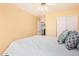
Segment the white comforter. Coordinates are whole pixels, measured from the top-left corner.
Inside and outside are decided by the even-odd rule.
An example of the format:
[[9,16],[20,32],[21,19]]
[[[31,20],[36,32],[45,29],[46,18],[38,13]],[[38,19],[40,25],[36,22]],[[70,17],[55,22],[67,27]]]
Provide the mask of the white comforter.
[[3,54],[4,56],[6,54],[10,56],[61,56],[59,55],[63,56],[61,55],[68,56],[79,56],[79,51],[75,50],[77,49],[73,50],[68,50],[66,49],[64,44],[58,44],[57,39],[56,37],[52,37],[40,36],[34,36],[32,37],[26,38],[14,41]]

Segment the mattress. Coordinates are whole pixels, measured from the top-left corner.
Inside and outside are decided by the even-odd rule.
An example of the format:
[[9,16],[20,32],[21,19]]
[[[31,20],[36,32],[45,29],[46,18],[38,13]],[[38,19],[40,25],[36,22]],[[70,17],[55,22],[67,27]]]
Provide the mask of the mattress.
[[20,39],[13,42],[6,50],[3,54],[3,55],[16,56],[79,56],[79,51],[75,49],[73,50],[68,50],[66,49],[64,44],[58,44],[57,39],[57,37],[53,37],[41,36],[32,36],[32,37]]

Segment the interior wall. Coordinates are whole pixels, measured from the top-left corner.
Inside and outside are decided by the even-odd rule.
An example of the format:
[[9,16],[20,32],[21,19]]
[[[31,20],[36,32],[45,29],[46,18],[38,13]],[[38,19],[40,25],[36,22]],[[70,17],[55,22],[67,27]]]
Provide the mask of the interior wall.
[[2,53],[5,49],[5,48],[9,47],[8,46],[12,41],[17,39],[26,37],[31,36],[37,34],[37,23],[38,17],[34,16],[31,14],[23,10],[22,10],[11,4],[0,4],[0,53]]
[[[46,22],[46,35],[49,36],[56,36],[57,29],[56,26],[57,26],[56,23],[56,18],[59,16],[77,16],[78,18],[78,24],[77,29],[79,32],[79,7],[77,6],[73,7],[68,9],[66,9],[62,11],[54,13],[56,12],[52,13],[50,13],[46,14],[46,20],[45,18]],[[62,23],[62,25],[63,25],[63,24]]]

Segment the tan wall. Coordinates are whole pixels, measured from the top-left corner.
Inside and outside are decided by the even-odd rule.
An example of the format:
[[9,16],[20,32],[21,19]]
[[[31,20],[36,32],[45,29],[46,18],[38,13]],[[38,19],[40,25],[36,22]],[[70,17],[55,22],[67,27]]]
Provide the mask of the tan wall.
[[[74,7],[72,8],[71,8],[64,10],[60,12],[52,13],[48,13],[46,16],[46,35],[51,36],[56,36],[56,17],[59,16],[66,16],[70,15],[74,16],[78,16],[78,31],[79,29],[79,7]],[[63,25],[63,24],[62,23],[62,25]]]
[[9,4],[0,4],[0,53],[2,53],[5,49],[6,48],[7,48],[10,43],[14,40],[25,37],[35,35],[37,32],[37,20],[38,18],[37,17],[32,15],[27,12],[25,12],[25,11],[20,9],[13,5]]

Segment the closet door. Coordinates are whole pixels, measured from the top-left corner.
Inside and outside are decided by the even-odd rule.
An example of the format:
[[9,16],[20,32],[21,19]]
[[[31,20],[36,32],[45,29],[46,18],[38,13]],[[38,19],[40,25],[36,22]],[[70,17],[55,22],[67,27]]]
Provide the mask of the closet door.
[[66,17],[64,16],[65,17],[60,16],[58,17],[57,18],[57,36],[59,36],[66,28]]
[[67,22],[66,26],[68,30],[72,31],[73,30],[77,30],[77,16],[67,16]]
[[57,18],[57,36],[59,36],[63,31],[67,29],[68,30],[72,31],[73,30],[77,30],[77,16],[60,16],[58,17]]

